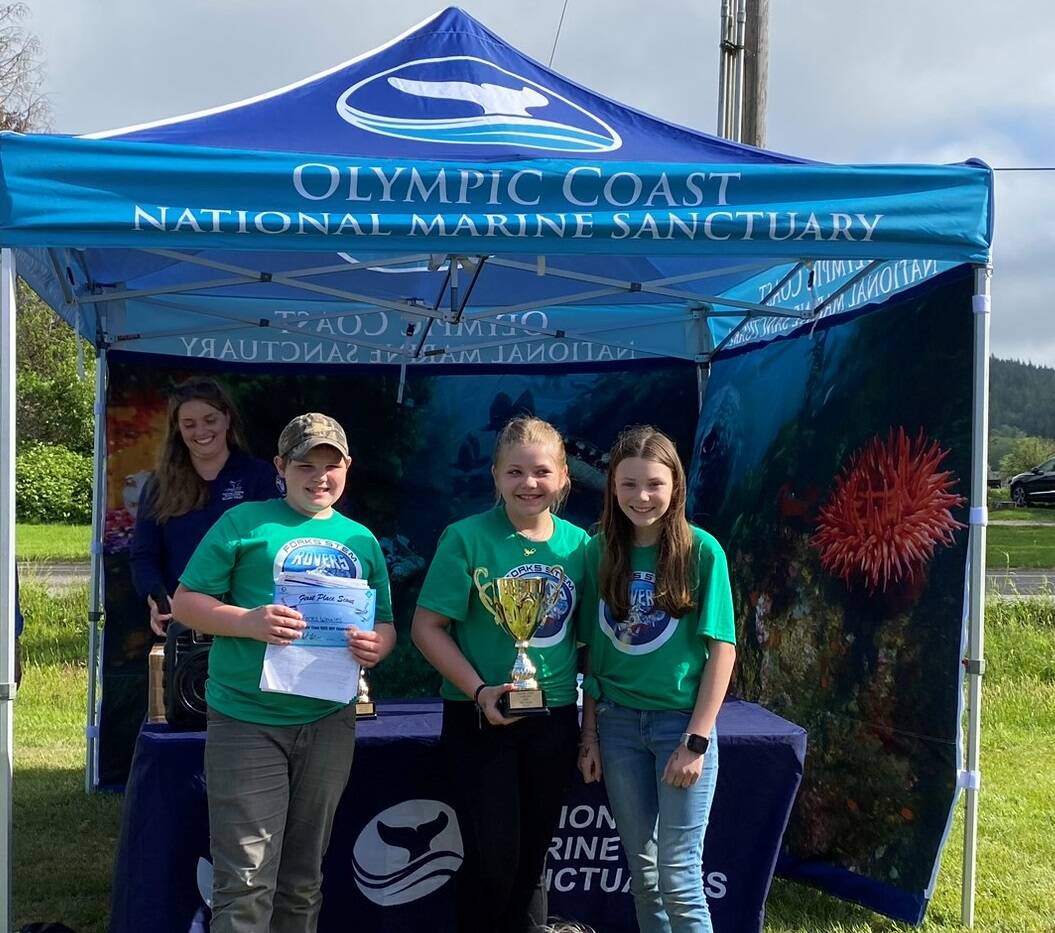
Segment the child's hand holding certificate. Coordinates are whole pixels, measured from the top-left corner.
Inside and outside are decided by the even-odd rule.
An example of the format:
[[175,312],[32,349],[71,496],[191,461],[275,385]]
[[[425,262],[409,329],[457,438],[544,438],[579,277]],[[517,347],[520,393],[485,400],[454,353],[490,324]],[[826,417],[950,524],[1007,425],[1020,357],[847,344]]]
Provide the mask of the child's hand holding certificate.
[[260,682],[260,690],[293,694],[338,702],[350,702],[358,690],[360,666],[348,648],[347,631],[353,627],[363,630],[373,630],[377,593],[364,579],[336,577],[310,572],[280,574],[275,586],[275,602],[296,609],[303,616],[305,627],[301,637],[291,644],[282,646],[270,645],[266,648]]

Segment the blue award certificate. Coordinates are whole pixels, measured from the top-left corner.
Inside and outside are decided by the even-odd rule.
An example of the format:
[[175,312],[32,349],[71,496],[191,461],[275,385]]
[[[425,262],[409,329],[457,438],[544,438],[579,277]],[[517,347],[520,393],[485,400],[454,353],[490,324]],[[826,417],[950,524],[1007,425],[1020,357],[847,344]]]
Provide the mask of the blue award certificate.
[[274,602],[298,609],[307,624],[301,637],[286,645],[266,645],[259,686],[262,691],[292,694],[343,703],[350,703],[359,691],[360,666],[347,646],[346,632],[352,625],[364,630],[374,629],[376,593],[365,580],[333,577],[311,572],[307,573],[282,573],[276,581]]
[[346,632],[352,625],[362,630],[373,630],[376,602],[376,591],[363,579],[342,578],[306,573],[283,573],[275,586],[275,602],[299,610],[306,624],[302,637],[295,643],[301,648],[347,648]]

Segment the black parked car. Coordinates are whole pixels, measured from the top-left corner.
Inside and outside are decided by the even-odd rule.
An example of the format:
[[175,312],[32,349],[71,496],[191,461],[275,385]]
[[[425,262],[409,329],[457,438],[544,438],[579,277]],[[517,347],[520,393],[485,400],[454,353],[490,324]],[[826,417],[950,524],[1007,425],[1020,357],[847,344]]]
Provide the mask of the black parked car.
[[1055,456],[1026,472],[1016,475],[1009,482],[1011,498],[1017,506],[1026,506],[1034,504],[1055,504]]

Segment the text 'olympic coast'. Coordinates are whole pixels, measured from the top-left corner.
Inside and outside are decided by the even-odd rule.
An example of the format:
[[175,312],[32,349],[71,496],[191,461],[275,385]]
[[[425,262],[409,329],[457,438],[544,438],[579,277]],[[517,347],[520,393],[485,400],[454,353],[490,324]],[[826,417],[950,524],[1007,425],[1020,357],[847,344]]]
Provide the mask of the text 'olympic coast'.
[[242,234],[282,236],[555,239],[589,239],[831,241],[871,242],[885,214],[823,209],[753,209],[766,201],[767,190],[752,190],[759,182],[739,171],[635,171],[580,164],[562,171],[505,167],[488,169],[403,166],[345,166],[307,161],[292,168],[288,186],[275,208],[135,204],[132,221],[135,231],[193,234]]

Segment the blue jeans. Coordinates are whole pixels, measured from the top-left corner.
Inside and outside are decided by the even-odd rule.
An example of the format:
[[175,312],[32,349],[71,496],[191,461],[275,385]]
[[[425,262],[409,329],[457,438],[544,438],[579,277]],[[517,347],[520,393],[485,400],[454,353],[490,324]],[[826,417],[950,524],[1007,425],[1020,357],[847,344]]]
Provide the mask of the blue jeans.
[[641,933],[712,933],[712,924],[703,886],[701,859],[703,841],[717,778],[718,752],[716,733],[712,732],[700,780],[690,788],[676,788],[661,781],[666,764],[688,726],[690,711],[639,711],[602,700],[597,704],[597,723],[604,778],[610,804],[629,866],[638,925]]

